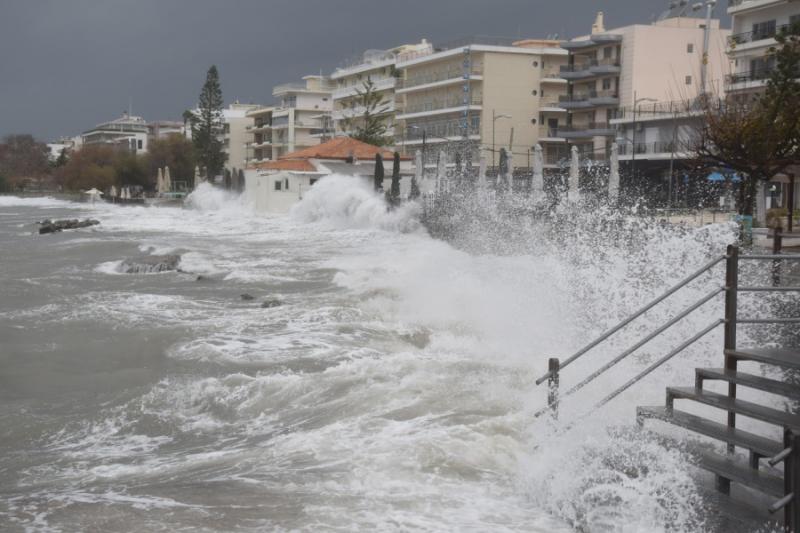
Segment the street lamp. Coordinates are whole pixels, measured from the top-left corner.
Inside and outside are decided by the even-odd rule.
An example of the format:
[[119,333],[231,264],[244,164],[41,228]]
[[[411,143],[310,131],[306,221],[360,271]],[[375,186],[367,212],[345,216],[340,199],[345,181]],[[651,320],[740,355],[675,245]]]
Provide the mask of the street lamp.
[[496,149],[495,140],[495,125],[497,120],[502,118],[509,119],[513,118],[509,115],[503,114],[497,115],[493,108],[492,123],[492,167],[495,168],[495,147]]
[[633,119],[632,126],[633,130],[632,139],[632,149],[631,172],[633,178],[635,179],[635,168],[636,146],[636,129],[637,111],[639,103],[648,102],[654,103],[658,100],[651,98],[636,98],[636,94],[634,94]]

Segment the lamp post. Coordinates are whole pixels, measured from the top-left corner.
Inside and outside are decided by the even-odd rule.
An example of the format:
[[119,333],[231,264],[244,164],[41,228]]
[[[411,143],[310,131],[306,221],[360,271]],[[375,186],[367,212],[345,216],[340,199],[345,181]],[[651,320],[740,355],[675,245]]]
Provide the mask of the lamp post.
[[495,135],[496,125],[496,121],[502,118],[509,119],[513,118],[509,115],[503,114],[497,115],[493,108],[492,121],[492,167],[495,168],[495,158],[496,144]]
[[638,104],[645,102],[656,102],[656,100],[652,98],[636,98],[636,93],[634,93],[633,118],[632,126],[633,130],[632,139],[632,148],[631,171],[632,176],[635,180],[635,169],[636,147],[636,134],[637,114]]

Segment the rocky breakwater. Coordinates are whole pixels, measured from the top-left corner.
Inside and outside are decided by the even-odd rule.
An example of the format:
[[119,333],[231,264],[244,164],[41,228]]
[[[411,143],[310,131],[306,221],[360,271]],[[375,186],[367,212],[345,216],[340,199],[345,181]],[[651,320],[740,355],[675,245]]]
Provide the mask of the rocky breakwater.
[[78,220],[80,219],[61,220],[51,221],[50,219],[39,222],[39,234],[46,234],[60,232],[64,230],[79,229],[93,226],[101,224],[98,220],[92,219]]

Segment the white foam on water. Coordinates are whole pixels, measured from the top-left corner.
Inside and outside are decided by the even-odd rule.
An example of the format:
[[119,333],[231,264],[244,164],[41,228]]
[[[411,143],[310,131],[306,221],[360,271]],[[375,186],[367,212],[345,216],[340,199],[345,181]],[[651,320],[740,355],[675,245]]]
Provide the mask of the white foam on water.
[[[188,209],[96,207],[102,233],[141,240],[141,252],[182,251],[181,269],[222,277],[214,298],[124,291],[91,291],[77,300],[29,310],[44,321],[90,320],[147,331],[183,327],[193,334],[166,349],[166,355],[184,370],[167,376],[124,406],[104,408],[92,424],[67,428],[49,447],[69,456],[70,466],[55,459],[51,474],[66,486],[97,482],[137,486],[145,499],[149,484],[243,480],[235,488],[240,505],[261,508],[265,496],[246,487],[275,490],[302,508],[296,515],[287,510],[263,529],[567,531],[704,531],[692,466],[681,450],[668,450],[646,434],[632,431],[636,405],[663,405],[665,384],[692,384],[694,366],[720,366],[721,331],[714,333],[614,401],[569,429],[596,401],[722,313],[720,300],[700,309],[694,320],[680,323],[562,407],[561,423],[532,416],[546,401],[546,389],[532,386],[552,356],[565,357],[722,250],[734,233],[728,224],[684,231],[620,220],[625,231],[601,241],[592,222],[583,220],[557,243],[544,241],[535,225],[518,228],[535,246],[492,254],[471,254],[430,238],[418,224],[418,205],[389,210],[382,198],[357,178],[330,175],[317,183],[287,217],[259,217],[248,211],[240,196],[203,185],[189,197]],[[720,271],[703,279],[564,372],[561,384],[569,386],[721,282]],[[261,310],[261,299],[279,297],[284,305]],[[257,296],[251,303],[239,300],[242,291]],[[113,269],[113,260],[96,267],[98,273]],[[491,230],[482,238],[503,242]],[[621,244],[627,234],[638,246]],[[42,478],[32,470],[27,481]]]
[[80,208],[82,204],[79,204],[51,197],[23,197],[0,195],[0,207],[15,207],[19,206],[26,207],[42,207],[46,208],[53,207],[61,207]]

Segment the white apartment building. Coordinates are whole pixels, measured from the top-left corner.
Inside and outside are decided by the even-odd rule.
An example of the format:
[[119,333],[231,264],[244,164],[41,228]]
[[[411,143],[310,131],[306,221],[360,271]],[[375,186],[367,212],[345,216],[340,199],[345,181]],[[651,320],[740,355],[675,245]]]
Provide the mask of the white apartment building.
[[375,109],[376,113],[387,127],[387,137],[393,137],[396,107],[395,100],[395,87],[399,72],[396,67],[397,55],[402,54],[432,52],[431,44],[423,39],[420,43],[403,45],[387,50],[367,50],[356,60],[352,61],[347,65],[336,69],[330,76],[333,87],[332,95],[333,105],[332,121],[335,136],[350,136],[358,126],[362,125],[365,109],[359,92],[363,93],[368,80],[372,81],[374,93],[380,96],[381,104]]
[[396,145],[403,153],[411,154],[426,143],[426,162],[436,161],[437,144],[470,139],[480,151],[471,155],[474,161],[484,155],[492,166],[498,163],[497,153],[501,147],[513,149],[516,166],[526,166],[527,156],[538,142],[543,145],[546,164],[553,165],[561,157],[566,156],[565,141],[556,135],[557,129],[566,121],[566,111],[558,104],[559,96],[565,94],[567,84],[560,74],[560,67],[567,62],[567,52],[560,48],[558,41],[536,40],[517,41],[499,38],[468,38],[433,50],[399,54],[396,66],[402,73],[396,87],[397,122],[399,126],[395,132]]
[[733,64],[733,71],[727,81],[727,92],[734,97],[745,97],[763,88],[774,67],[774,60],[768,56],[768,50],[776,44],[775,35],[783,29],[800,20],[800,1],[794,0],[729,0],[728,13],[732,18],[733,29],[729,41],[728,53]]
[[98,125],[80,135],[80,142],[75,145],[107,144],[128,149],[134,153],[147,152],[148,136],[149,131],[147,122],[141,117],[131,115],[126,112],[119,118]]
[[322,139],[332,135],[330,120],[332,109],[332,85],[327,77],[316,75],[304,76],[302,83],[288,83],[274,87],[272,95],[279,101],[271,110],[271,124],[267,127],[262,126],[262,134],[270,132],[271,154],[272,159],[276,159],[282,155],[319,144]]
[[[675,123],[688,117],[677,117],[672,111],[697,97],[703,90],[701,86],[705,27],[705,18],[696,18],[681,12],[679,16],[665,16],[651,25],[638,24],[610,30],[604,28],[603,14],[599,13],[590,35],[561,43],[569,52],[569,64],[562,69],[562,76],[569,80],[568,94],[562,97],[561,106],[569,109],[568,122],[558,133],[578,147],[587,159],[605,160],[614,140],[620,147],[620,160],[669,159],[672,155]],[[711,19],[709,26],[709,48],[707,66],[707,91],[718,95],[722,93],[728,64],[725,54],[725,44],[731,31],[720,28],[719,20]]]
[[156,138],[160,139],[165,138],[171,135],[178,135],[185,136],[186,126],[183,122],[177,121],[160,120],[148,123],[149,135],[151,139]]

